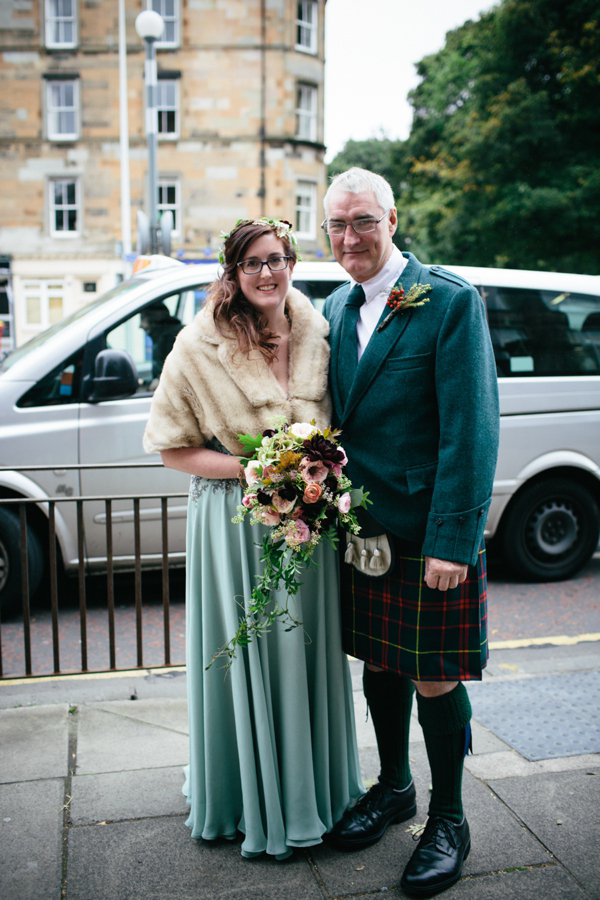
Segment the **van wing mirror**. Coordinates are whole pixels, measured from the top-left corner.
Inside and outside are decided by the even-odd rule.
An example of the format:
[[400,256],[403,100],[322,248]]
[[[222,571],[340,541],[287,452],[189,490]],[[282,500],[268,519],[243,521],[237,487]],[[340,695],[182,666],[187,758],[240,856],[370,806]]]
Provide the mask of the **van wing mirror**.
[[90,386],[91,390],[87,398],[88,402],[95,403],[104,400],[113,400],[125,398],[135,393],[138,388],[138,375],[134,361],[125,350],[106,349],[99,352],[95,360],[94,375]]

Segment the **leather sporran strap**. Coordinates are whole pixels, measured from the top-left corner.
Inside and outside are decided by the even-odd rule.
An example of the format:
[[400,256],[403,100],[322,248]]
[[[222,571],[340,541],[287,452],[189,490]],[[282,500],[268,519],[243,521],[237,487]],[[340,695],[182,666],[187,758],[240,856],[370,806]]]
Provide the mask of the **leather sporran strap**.
[[345,563],[351,564],[362,574],[372,577],[381,577],[387,574],[393,567],[394,562],[393,545],[386,533],[371,537],[360,537],[345,531],[346,545],[344,559]]

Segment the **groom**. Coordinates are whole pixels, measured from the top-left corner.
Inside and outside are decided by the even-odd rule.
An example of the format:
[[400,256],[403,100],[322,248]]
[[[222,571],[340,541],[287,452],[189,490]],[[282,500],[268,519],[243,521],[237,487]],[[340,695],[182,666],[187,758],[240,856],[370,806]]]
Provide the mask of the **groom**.
[[351,279],[328,297],[323,311],[331,326],[331,385],[335,425],[342,429],[350,479],[370,492],[371,504],[355,549],[368,557],[364,538],[387,534],[395,562],[380,578],[378,569],[342,563],[342,617],[344,650],[365,661],[363,684],[377,739],[381,769],[378,783],[337,823],[330,840],[341,849],[361,848],[378,841],[390,823],[402,822],[416,814],[416,800],[408,753],[409,724],[414,690],[431,771],[432,787],[427,826],[401,878],[405,892],[428,897],[457,882],[470,847],[470,833],[461,802],[463,761],[470,744],[471,707],[463,681],[480,678],[487,661],[486,614],[486,573],[483,534],[491,496],[497,453],[499,419],[495,365],[482,299],[468,281],[437,266],[425,267],[410,253],[401,253],[392,242],[398,219],[391,187],[381,176],[356,167],[334,178],[325,197],[325,229],[334,254]]

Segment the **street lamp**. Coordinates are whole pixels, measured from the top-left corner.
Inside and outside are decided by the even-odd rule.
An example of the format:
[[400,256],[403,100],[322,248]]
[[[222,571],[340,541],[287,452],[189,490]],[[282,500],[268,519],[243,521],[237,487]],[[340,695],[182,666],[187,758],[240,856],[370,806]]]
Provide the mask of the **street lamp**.
[[[157,112],[156,103],[157,71],[155,43],[161,36],[164,30],[164,21],[158,13],[152,10],[144,10],[136,17],[135,26],[138,35],[144,40],[146,49],[145,72],[146,96],[146,131],[148,147],[149,217],[149,240],[151,253],[157,253],[159,248],[159,232],[157,203],[158,191],[157,144]],[[146,252],[138,246],[138,252]]]

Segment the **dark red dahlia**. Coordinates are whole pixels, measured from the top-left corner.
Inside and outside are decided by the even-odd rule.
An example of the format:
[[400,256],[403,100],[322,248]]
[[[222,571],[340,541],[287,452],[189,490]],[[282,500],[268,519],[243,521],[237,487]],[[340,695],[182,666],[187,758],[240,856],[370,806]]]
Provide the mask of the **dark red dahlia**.
[[314,435],[313,437],[304,441],[303,446],[307,456],[313,461],[321,461],[329,468],[333,468],[334,465],[341,464],[344,460],[344,454],[336,445],[319,435]]

